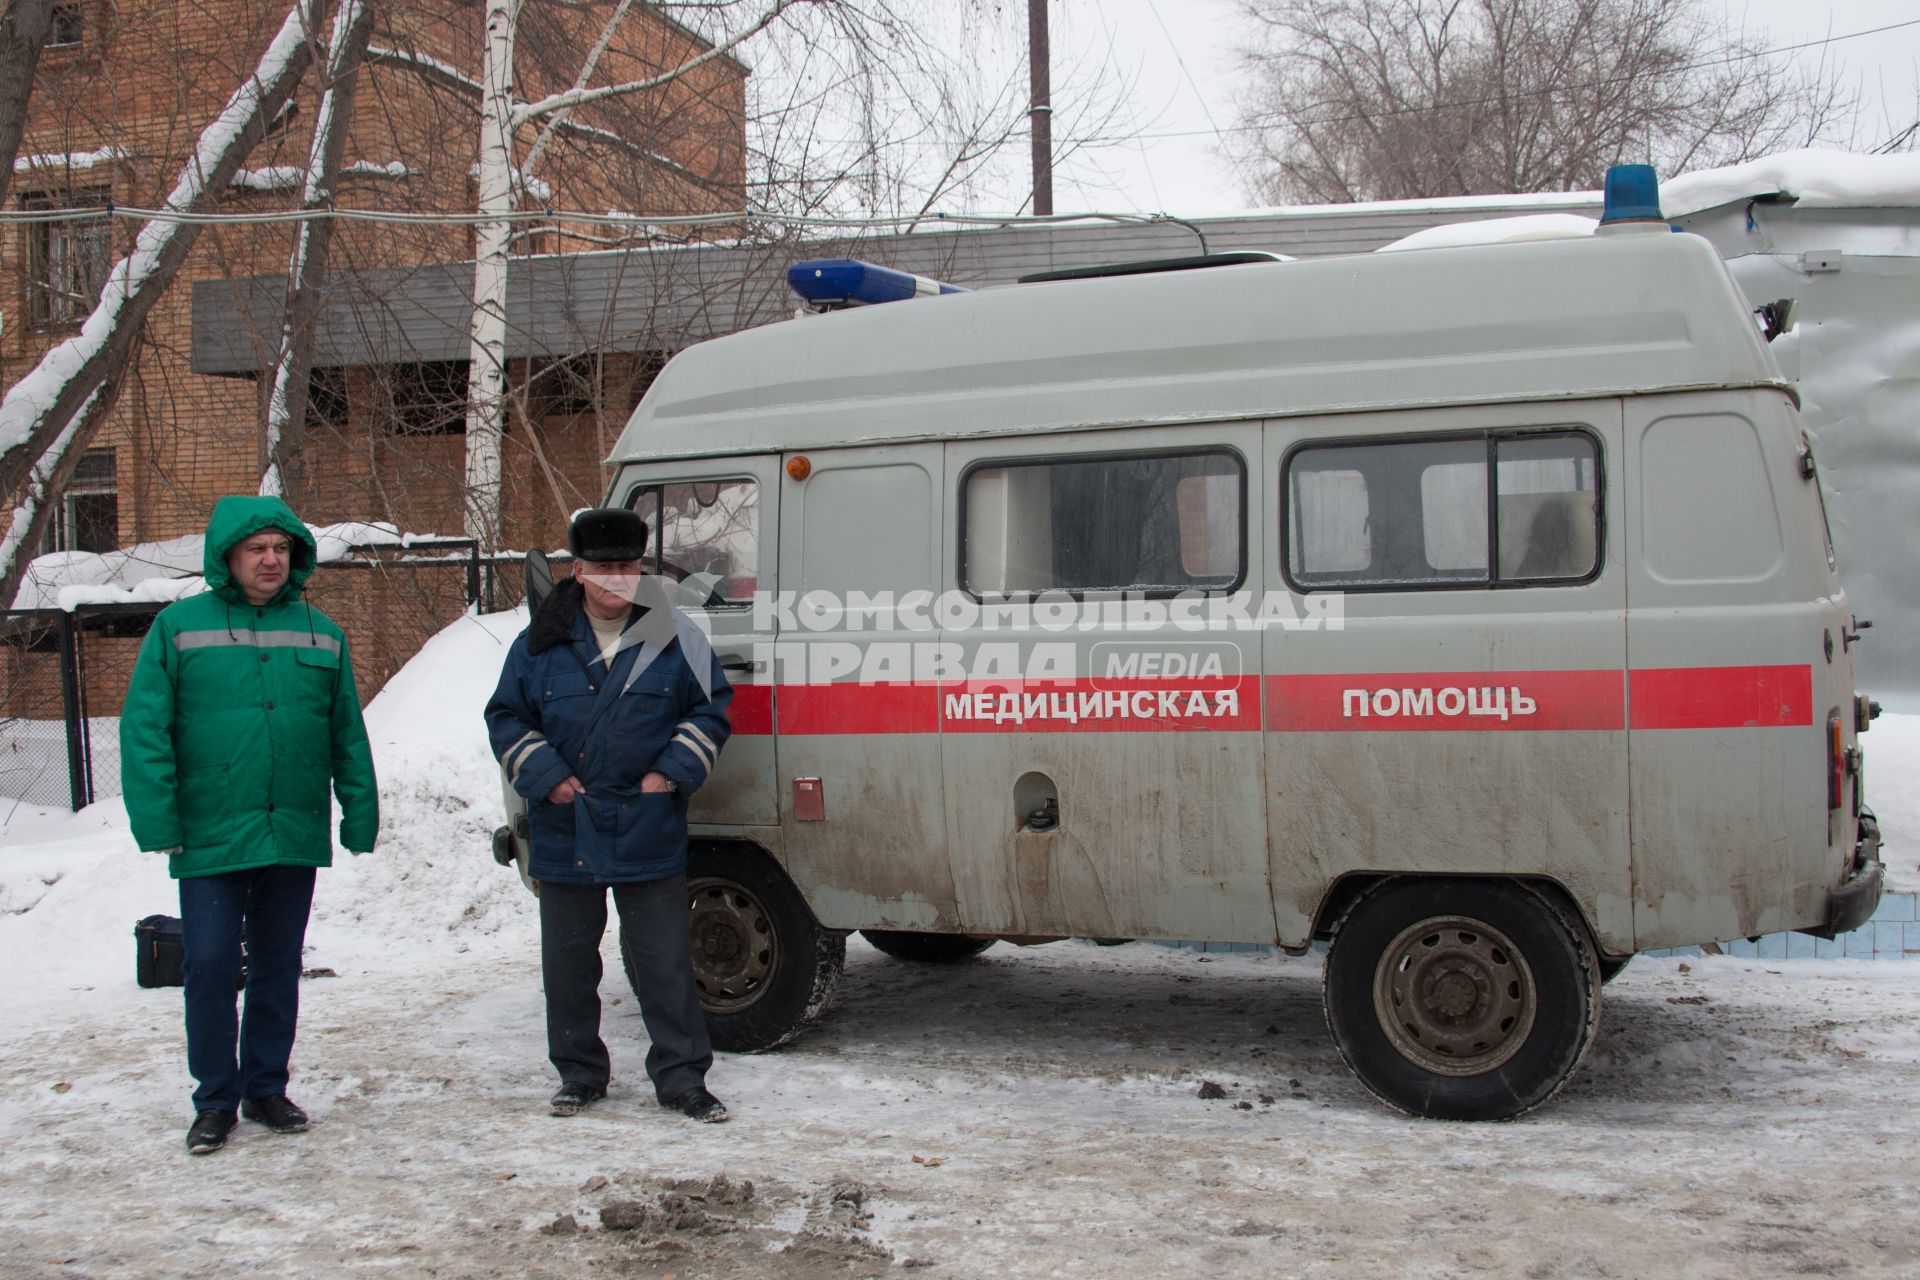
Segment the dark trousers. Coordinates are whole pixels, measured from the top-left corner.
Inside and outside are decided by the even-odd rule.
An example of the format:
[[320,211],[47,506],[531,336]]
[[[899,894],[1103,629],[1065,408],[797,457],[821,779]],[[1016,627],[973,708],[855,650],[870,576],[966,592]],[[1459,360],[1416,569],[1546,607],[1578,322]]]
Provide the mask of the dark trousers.
[[[681,874],[658,880],[609,886],[619,915],[623,943],[639,972],[638,997],[644,1024],[651,1041],[645,1065],[658,1098],[664,1102],[704,1083],[713,1055],[692,972],[686,875]],[[539,898],[549,1057],[563,1081],[605,1090],[610,1077],[610,1056],[599,1035],[602,964],[600,947],[607,921],[607,886],[581,886],[542,882]]]
[[[189,1070],[199,1084],[192,1097],[196,1110],[237,1110],[239,1101],[285,1094],[288,1082],[288,1063],[295,1037],[303,944],[315,882],[313,867],[274,866],[179,880],[184,959],[184,998]],[[247,972],[243,1016],[236,1016],[236,992],[245,938]]]

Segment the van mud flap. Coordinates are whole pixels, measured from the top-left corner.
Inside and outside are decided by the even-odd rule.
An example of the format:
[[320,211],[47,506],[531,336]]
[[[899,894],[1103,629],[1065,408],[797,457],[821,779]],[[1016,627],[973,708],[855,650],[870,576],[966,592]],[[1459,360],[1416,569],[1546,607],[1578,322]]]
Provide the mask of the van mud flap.
[[1851,875],[1830,894],[1828,922],[1823,927],[1798,930],[1815,937],[1829,940],[1858,928],[1869,919],[1879,904],[1884,886],[1884,864],[1879,860],[1880,835],[1877,820],[1870,811],[1862,811],[1859,820],[1859,832]]

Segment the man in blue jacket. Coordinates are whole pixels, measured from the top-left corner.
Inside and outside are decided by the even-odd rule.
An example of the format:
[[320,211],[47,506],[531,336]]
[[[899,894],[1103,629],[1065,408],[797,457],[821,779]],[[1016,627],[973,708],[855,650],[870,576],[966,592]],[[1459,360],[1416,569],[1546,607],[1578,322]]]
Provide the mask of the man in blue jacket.
[[638,515],[622,508],[583,510],[570,525],[574,578],[558,585],[511,647],[486,716],[493,751],[530,807],[531,877],[538,881],[549,1056],[563,1083],[549,1104],[553,1115],[572,1115],[606,1095],[610,1058],[599,1035],[601,955],[611,887],[628,953],[636,963],[642,1016],[652,1042],[645,1063],[659,1103],[701,1122],[724,1122],[728,1112],[704,1085],[712,1054],[692,969],[686,868],[688,796],[707,779],[728,736],[731,690],[704,635],[642,577],[648,528]]

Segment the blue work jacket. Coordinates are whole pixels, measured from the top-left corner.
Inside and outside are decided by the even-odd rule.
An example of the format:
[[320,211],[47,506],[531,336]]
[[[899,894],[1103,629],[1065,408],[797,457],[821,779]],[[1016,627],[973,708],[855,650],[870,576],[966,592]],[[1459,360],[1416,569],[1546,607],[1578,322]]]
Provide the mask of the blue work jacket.
[[[491,745],[516,791],[528,800],[531,841],[530,876],[537,881],[589,885],[655,880],[685,871],[688,798],[706,781],[730,732],[727,710],[733,694],[716,657],[684,620],[664,647],[652,643],[627,645],[616,653],[610,666],[602,659],[574,582],[562,582],[510,648],[498,685],[485,713]],[[549,804],[548,793],[571,775],[586,789],[568,805]],[[676,783],[676,793],[642,793],[641,778],[656,771]],[[705,689],[689,665],[687,651],[697,647],[709,670]]]

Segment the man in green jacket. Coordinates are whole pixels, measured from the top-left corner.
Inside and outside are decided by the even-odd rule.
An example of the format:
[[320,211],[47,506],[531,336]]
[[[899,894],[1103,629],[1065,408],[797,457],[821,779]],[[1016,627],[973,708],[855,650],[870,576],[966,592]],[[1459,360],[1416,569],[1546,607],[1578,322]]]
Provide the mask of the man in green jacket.
[[[166,853],[179,886],[185,962],[185,1013],[189,1068],[198,1083],[187,1148],[201,1155],[223,1147],[239,1112],[281,1133],[304,1131],[308,1117],[285,1096],[296,1021],[303,942],[317,868],[331,865],[329,781],[342,804],[340,843],[355,854],[372,850],[378,826],[376,783],[344,632],[300,597],[317,560],[311,532],[279,498],[235,496],[218,501],[208,527],[203,560],[208,592],[178,601],[159,613],[140,651],[121,717],[122,783],[134,836],[140,850]],[[245,939],[245,1018],[236,1021],[235,997]]]

